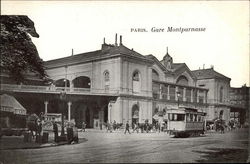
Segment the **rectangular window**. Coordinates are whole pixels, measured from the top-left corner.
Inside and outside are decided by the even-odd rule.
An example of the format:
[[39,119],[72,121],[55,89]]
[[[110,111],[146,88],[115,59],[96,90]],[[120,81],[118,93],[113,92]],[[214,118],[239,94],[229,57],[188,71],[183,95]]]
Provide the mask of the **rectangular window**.
[[193,114],[190,114],[190,120],[192,123],[193,119]]
[[184,121],[185,117],[185,114],[177,114],[177,121]]
[[190,122],[190,114],[188,112],[186,115],[186,121],[189,122]]
[[197,116],[198,115],[194,114],[194,121],[197,122]]
[[201,117],[202,116],[198,115],[198,122],[201,122]]

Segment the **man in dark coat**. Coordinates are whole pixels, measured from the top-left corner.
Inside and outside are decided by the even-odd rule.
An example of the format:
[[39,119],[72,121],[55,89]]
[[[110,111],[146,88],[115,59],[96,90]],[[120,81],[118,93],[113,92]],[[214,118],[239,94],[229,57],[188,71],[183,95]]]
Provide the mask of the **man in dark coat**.
[[124,134],[126,134],[127,130],[129,134],[131,134],[129,130],[129,125],[128,120],[125,126],[125,130]]
[[53,120],[53,125],[54,137],[54,141],[57,142],[58,140],[58,127],[56,123],[54,117]]

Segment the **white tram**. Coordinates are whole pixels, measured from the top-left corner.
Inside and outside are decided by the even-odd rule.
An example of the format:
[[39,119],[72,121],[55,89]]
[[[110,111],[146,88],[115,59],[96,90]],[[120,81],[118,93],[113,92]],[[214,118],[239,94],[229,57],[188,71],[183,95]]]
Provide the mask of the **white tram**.
[[197,109],[189,108],[181,108],[177,109],[171,109],[166,112],[168,119],[168,124],[167,126],[168,132],[176,137],[187,137],[197,135],[204,134],[205,119],[204,118],[206,114],[207,113],[202,112],[198,112],[198,110]]

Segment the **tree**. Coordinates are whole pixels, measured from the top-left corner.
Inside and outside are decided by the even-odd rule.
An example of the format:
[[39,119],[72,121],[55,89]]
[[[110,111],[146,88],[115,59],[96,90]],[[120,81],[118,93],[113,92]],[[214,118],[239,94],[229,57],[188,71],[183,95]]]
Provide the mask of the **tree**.
[[39,34],[36,32],[33,21],[28,18],[28,16],[20,15],[0,15],[1,34],[0,39],[1,43],[0,47],[1,57],[0,67],[1,71],[7,72],[10,76],[12,78],[18,83],[24,82],[25,73],[31,72],[35,73],[40,78],[46,80],[48,76],[45,71],[43,64],[43,60],[40,58],[36,47],[33,43],[29,34],[33,37],[39,37]]

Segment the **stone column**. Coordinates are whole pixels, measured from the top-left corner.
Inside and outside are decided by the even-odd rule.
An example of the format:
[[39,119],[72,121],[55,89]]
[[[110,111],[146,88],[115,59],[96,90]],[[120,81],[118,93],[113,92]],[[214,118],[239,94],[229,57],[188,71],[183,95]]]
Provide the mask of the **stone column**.
[[69,100],[68,105],[68,121],[72,120],[71,119],[71,106],[72,104]]
[[177,94],[178,90],[178,86],[176,86],[175,89],[175,100],[178,101],[178,97]]
[[45,108],[45,114],[49,113],[48,112],[48,107],[47,109],[48,103],[48,101],[46,101],[44,102]]
[[193,89],[191,89],[191,100],[189,101],[193,102]]
[[160,84],[159,99],[162,99],[162,84]]
[[70,80],[70,91],[73,91],[74,89],[74,87],[73,80]]
[[183,88],[183,101],[186,101],[186,88]]
[[203,91],[204,93],[203,103],[206,103],[206,91],[205,90]]
[[197,88],[197,98],[196,102],[199,103],[199,90]]
[[167,88],[167,100],[170,100],[170,85],[168,85]]
[[113,104],[109,103],[108,108],[108,120],[109,124],[111,120],[111,115],[112,105]]

